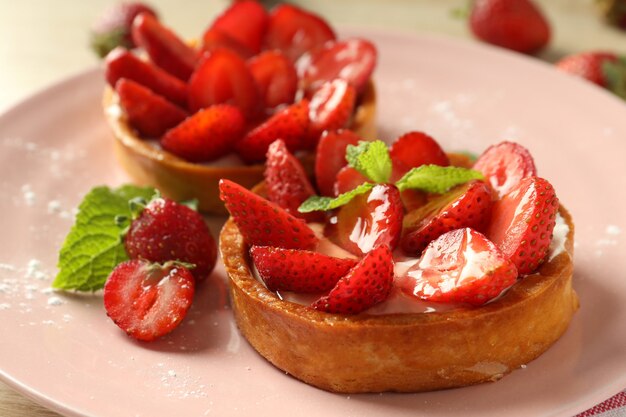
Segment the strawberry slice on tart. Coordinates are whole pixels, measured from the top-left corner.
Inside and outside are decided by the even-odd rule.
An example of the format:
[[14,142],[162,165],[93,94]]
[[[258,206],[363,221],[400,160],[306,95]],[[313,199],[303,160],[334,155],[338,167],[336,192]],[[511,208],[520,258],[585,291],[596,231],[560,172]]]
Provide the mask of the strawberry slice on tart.
[[269,21],[268,14],[259,2],[252,0],[236,1],[219,16],[214,21],[207,31],[216,31],[227,35],[254,53],[258,53],[261,49],[262,44],[267,28]]

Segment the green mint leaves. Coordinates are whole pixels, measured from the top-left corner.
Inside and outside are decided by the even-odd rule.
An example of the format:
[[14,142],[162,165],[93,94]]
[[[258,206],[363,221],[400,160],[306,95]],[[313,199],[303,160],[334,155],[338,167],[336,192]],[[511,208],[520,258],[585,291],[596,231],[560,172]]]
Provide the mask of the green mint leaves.
[[128,259],[123,242],[123,237],[133,215],[129,204],[130,200],[139,199],[149,201],[158,194],[154,188],[143,188],[127,185],[113,190],[103,186],[92,189],[84,198],[79,207],[75,223],[66,238],[60,252],[58,264],[59,272],[52,284],[53,288],[65,290],[94,291],[102,288],[108,276],[115,266],[121,262]]
[[360,141],[358,145],[348,145],[346,152],[346,159],[349,165],[371,180],[377,183],[384,183],[388,182],[392,171],[392,164],[387,145],[383,142],[378,140],[372,142]]
[[454,186],[462,184],[474,179],[484,179],[483,175],[478,171],[459,167],[449,166],[444,167],[436,165],[422,165],[409,171],[399,180],[395,184],[401,192],[407,189],[416,189],[430,193],[444,193]]
[[366,193],[373,188],[376,184],[367,182],[358,186],[352,190],[345,193],[341,194],[335,198],[320,196],[313,196],[304,201],[298,209],[299,212],[304,213],[315,211],[325,211],[337,208],[350,202],[355,196]]

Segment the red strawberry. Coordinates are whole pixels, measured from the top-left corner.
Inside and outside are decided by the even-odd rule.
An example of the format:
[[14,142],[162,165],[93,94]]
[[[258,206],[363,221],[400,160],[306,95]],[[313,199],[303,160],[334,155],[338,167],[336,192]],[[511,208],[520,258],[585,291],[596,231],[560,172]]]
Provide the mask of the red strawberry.
[[330,239],[347,250],[359,256],[367,253],[377,246],[386,245],[392,249],[397,246],[402,228],[403,208],[398,189],[394,186],[389,184],[377,184],[371,191],[354,197],[349,203],[339,208],[337,212],[335,221],[328,222],[325,232]]
[[376,65],[377,53],[375,46],[371,42],[361,39],[351,39],[343,41],[325,43],[324,48],[320,48],[304,56],[298,61],[296,66],[299,72],[304,90],[310,93],[315,92],[324,82],[339,78],[349,81],[359,94],[363,91]]
[[103,298],[107,315],[123,330],[130,336],[140,341],[152,341],[174,330],[184,318],[192,303],[195,287],[193,275],[185,267],[174,263],[169,263],[162,266],[158,264],[152,264],[142,259],[135,259],[121,263],[112,272],[105,283]]
[[293,216],[277,205],[231,181],[222,178],[219,185],[220,191],[220,197],[245,239],[249,245],[260,245],[275,246],[290,249],[311,249],[315,247],[319,240],[304,221]]
[[276,49],[280,50],[294,62],[303,54],[308,51],[315,49],[336,38],[335,34],[331,27],[320,17],[295,6],[286,4],[281,4],[273,9],[270,14],[270,18],[265,41],[265,45],[267,49]]
[[320,220],[323,216],[322,212],[300,213],[297,208],[307,199],[316,194],[300,161],[290,153],[282,140],[278,139],[270,145],[267,154],[266,167],[264,173],[268,199],[283,208],[292,215],[308,221],[315,221]]
[[474,305],[481,305],[498,296],[516,282],[517,276],[515,265],[506,258],[493,243],[480,233],[470,228],[462,228],[445,233],[429,244],[418,263],[407,271],[406,275],[397,279],[398,286],[407,294],[434,302],[468,303]]
[[422,132],[414,131],[405,134],[398,138],[390,147],[390,155],[393,165],[393,170],[392,179],[398,180],[407,172],[411,169],[426,164],[431,164],[445,166],[449,166],[449,160],[446,154],[438,143],[430,136]]
[[195,162],[210,161],[220,158],[233,151],[235,145],[243,136],[245,132],[245,120],[240,110],[236,107],[230,105],[222,104],[202,109],[165,133],[161,140],[162,147],[166,150],[189,161]]
[[322,133],[327,130],[333,130],[342,128],[346,126],[350,120],[353,113],[356,101],[356,89],[346,81],[341,79],[335,79],[322,85],[311,98],[309,116],[310,118],[308,148],[315,148],[319,140]]
[[404,219],[401,246],[406,253],[412,255],[419,255],[428,244],[446,232],[464,227],[470,227],[479,231],[484,231],[490,219],[492,204],[491,190],[488,185],[481,181],[472,181],[456,187],[444,194],[438,196],[425,205],[407,214]]
[[351,131],[346,129],[341,129],[333,131],[326,131],[321,135],[316,149],[315,170],[315,175],[319,192],[323,195],[330,196],[334,195],[334,184],[338,173],[347,163],[345,156],[347,145],[357,145],[361,139],[358,135]]
[[191,111],[195,111],[212,105],[225,103],[237,106],[247,119],[254,118],[260,109],[259,94],[256,84],[245,62],[236,52],[223,48],[218,48],[204,56],[189,80],[188,103]]
[[340,169],[336,176],[336,180],[333,188],[333,192],[331,195],[337,196],[347,192],[366,182],[372,182],[357,170],[347,165]]
[[566,72],[583,78],[611,91],[622,98],[626,99],[626,58],[617,56],[616,54],[608,52],[585,52],[567,56],[555,64],[557,68]]
[[241,44],[233,38],[226,34],[217,30],[208,29],[204,34],[200,48],[202,52],[211,52],[220,48],[226,48],[236,53],[244,59],[248,59],[254,55],[248,48]]
[[123,110],[130,125],[139,132],[140,136],[158,138],[168,129],[175,126],[188,116],[185,111],[147,88],[133,81],[125,79],[120,79],[116,84],[115,88],[120,100],[120,105]]
[[209,30],[215,30],[226,34],[254,53],[259,53],[269,21],[267,13],[261,4],[253,0],[244,0],[235,2],[219,16],[215,19]]
[[131,34],[131,26],[135,17],[141,13],[146,13],[156,17],[156,12],[151,8],[143,3],[135,2],[123,2],[115,4],[104,12],[95,23],[92,28],[90,38],[90,43],[93,50],[100,57],[106,56],[110,51],[119,46],[130,49],[135,47]]
[[344,259],[331,257],[316,252],[293,249],[286,249],[264,246],[253,246],[250,251],[254,263],[260,276],[270,291],[291,291],[303,293],[314,293],[328,291],[334,287],[339,279],[347,273],[358,261],[351,259]]
[[423,206],[428,203],[428,197],[427,193],[419,190],[413,189],[407,189],[401,192],[401,197],[406,213],[410,212]]
[[500,197],[506,194],[518,184],[524,177],[536,175],[536,170],[533,158],[528,150],[517,143],[505,141],[489,147],[482,153],[474,164],[473,169],[480,171]]
[[337,283],[327,296],[322,297],[310,306],[317,310],[337,314],[358,314],[383,301],[387,298],[392,288],[394,276],[394,266],[391,251],[387,245],[383,244],[370,251],[343,277]]
[[124,78],[134,81],[146,87],[155,93],[179,105],[186,106],[187,98],[187,85],[182,81],[149,62],[143,61],[127,50],[122,48],[117,48],[108,54],[105,61],[106,65],[105,77],[110,86],[114,87],[119,79]]
[[553,188],[547,180],[533,176],[522,179],[517,186],[501,199],[494,204],[492,218],[487,231],[487,235],[502,252],[508,258],[515,264],[520,274],[526,274],[534,272],[545,259],[549,248],[555,223],[555,219],[559,205],[558,199]]
[[543,48],[549,41],[551,36],[549,23],[535,3],[531,0],[476,0],[471,10],[469,24],[474,35],[486,42],[523,53],[534,53]]
[[239,155],[244,161],[250,163],[263,161],[270,144],[277,139],[282,139],[291,152],[301,149],[303,141],[307,133],[309,122],[308,112],[309,105],[308,100],[304,99],[299,102],[288,107],[275,114],[247,134],[242,140],[238,142],[236,148]]
[[142,13],[134,19],[132,29],[132,36],[135,43],[146,51],[151,61],[166,71],[184,81],[187,81],[194,69],[197,58],[196,52],[178,37],[174,32],[164,26],[153,16],[149,14]]
[[247,64],[259,90],[265,108],[271,110],[281,105],[293,103],[297,89],[298,83],[298,77],[293,63],[283,54],[277,50],[266,51],[250,59]]
[[192,271],[194,277],[199,280],[208,277],[215,266],[217,255],[216,243],[201,215],[188,207],[165,198],[158,198],[151,201],[132,222],[124,241],[126,250],[131,258],[139,258],[161,263],[172,261],[178,261],[195,265]]

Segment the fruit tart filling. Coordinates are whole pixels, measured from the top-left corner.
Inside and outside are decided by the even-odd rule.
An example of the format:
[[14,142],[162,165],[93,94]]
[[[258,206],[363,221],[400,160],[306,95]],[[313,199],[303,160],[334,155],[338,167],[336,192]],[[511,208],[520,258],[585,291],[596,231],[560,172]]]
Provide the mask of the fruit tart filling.
[[537,271],[540,265],[562,252],[569,228],[558,213],[559,203],[553,188],[547,180],[538,176],[532,156],[526,148],[514,142],[504,142],[491,146],[476,158],[461,154],[446,154],[433,138],[421,132],[410,132],[400,137],[389,147],[381,141],[364,141],[351,131],[339,129],[325,132],[317,145],[314,184],[284,141],[276,140],[268,147],[264,186],[254,193],[228,180],[221,180],[220,187],[221,197],[248,246],[253,273],[280,298],[306,305],[315,310],[339,314],[429,312],[480,306],[498,298],[519,280]]

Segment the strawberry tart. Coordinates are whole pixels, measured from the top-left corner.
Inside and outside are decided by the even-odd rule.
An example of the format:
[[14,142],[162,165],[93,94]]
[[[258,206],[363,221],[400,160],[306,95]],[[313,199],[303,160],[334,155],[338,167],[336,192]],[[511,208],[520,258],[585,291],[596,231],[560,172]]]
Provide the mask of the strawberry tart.
[[[434,139],[422,132],[411,132],[397,139],[389,148],[381,141],[364,141],[348,130],[326,131],[317,146],[315,183],[310,181],[301,164],[280,139],[268,148],[265,181],[251,191],[227,179],[220,182],[220,195],[231,215],[220,235],[220,251],[229,277],[232,305],[238,327],[253,347],[277,368],[306,383],[332,392],[353,393],[394,391],[413,392],[451,388],[497,380],[540,356],[565,332],[579,303],[572,286],[574,225],[571,216],[560,203],[549,181],[538,176],[531,153],[518,143],[503,142],[486,149],[477,159],[446,154]],[[464,166],[450,165],[461,160]]]
[[156,187],[175,200],[198,199],[200,211],[217,214],[225,212],[218,195],[218,180],[225,177],[249,188],[262,179],[265,154],[270,143],[279,138],[283,139],[291,151],[305,156],[315,149],[321,133],[326,130],[349,127],[363,137],[373,138],[375,134],[375,93],[371,76],[376,64],[377,52],[373,44],[365,39],[337,39],[335,32],[322,18],[298,7],[284,4],[267,11],[256,1],[248,0],[234,3],[211,23],[197,43],[185,43],[150,13],[141,13],[132,21],[132,40],[138,47],[137,52],[117,47],[105,59],[107,84],[103,99],[106,116],[115,137],[115,150],[121,165],[137,183]]

